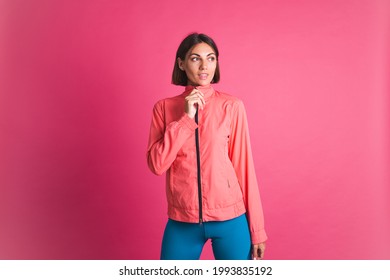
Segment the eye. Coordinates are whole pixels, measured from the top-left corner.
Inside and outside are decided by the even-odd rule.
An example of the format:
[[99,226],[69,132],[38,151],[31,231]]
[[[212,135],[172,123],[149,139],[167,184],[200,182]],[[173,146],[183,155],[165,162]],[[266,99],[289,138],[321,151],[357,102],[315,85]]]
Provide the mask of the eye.
[[213,56],[212,56],[207,59],[210,61],[215,61],[217,59]]
[[199,60],[199,58],[195,56],[191,58],[191,61],[195,62]]

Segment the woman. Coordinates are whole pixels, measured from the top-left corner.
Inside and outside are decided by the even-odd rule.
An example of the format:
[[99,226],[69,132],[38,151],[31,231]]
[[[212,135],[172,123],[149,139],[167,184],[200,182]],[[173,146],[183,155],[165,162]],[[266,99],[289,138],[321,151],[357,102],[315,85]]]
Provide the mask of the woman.
[[168,204],[168,220],[164,233],[161,252],[161,259],[199,259],[206,240],[211,239],[215,259],[263,259],[267,236],[264,229],[263,214],[251,151],[246,115],[242,101],[235,97],[215,90],[210,84],[219,82],[220,76],[218,59],[219,53],[215,42],[205,34],[194,33],[187,36],[180,45],[177,51],[172,78],[172,84],[185,86],[185,91],[180,95],[158,101],[154,106],[147,155],[149,168],[158,176],[166,171],[166,193]]

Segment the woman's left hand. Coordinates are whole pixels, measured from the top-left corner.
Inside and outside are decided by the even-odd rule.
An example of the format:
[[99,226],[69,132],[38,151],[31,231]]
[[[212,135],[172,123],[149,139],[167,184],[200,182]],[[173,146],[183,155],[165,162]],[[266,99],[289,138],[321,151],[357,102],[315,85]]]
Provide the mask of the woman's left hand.
[[266,247],[265,242],[261,243],[252,245],[252,258],[255,260],[262,260],[264,256],[264,252]]

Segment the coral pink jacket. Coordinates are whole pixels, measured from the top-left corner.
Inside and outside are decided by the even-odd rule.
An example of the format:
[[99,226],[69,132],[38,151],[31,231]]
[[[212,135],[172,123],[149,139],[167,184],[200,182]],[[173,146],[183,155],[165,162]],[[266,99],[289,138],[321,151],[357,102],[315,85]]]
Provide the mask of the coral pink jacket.
[[161,100],[154,105],[147,155],[148,166],[155,174],[160,175],[166,171],[166,193],[168,204],[168,217],[177,221],[196,223],[207,221],[222,221],[234,218],[247,212],[252,243],[257,244],[265,241],[267,237],[264,227],[263,213],[253,161],[245,109],[242,101],[235,97],[215,90],[211,85],[204,87],[196,87],[204,94],[206,103],[204,109],[198,112],[198,124],[185,113],[185,97],[193,90],[193,86],[187,86],[181,95]]

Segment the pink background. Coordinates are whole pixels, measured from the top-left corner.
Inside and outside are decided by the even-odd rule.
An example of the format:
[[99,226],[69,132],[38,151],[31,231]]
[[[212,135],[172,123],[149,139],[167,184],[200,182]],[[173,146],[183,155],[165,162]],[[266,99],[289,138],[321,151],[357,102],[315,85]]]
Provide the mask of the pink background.
[[[169,84],[175,53],[181,40],[192,31],[204,32],[215,39],[220,49],[221,81],[215,88],[240,97],[246,106],[256,167],[264,209],[268,236],[266,259],[390,259],[390,133],[389,129],[390,55],[390,6],[387,0],[347,0],[187,1],[72,0],[68,1],[35,0],[0,0],[0,259],[158,259],[161,239],[167,218],[163,176],[155,176],[148,170],[145,155],[153,104],[159,99],[181,93],[182,88]],[[202,255],[202,259],[212,259],[209,242]]]

